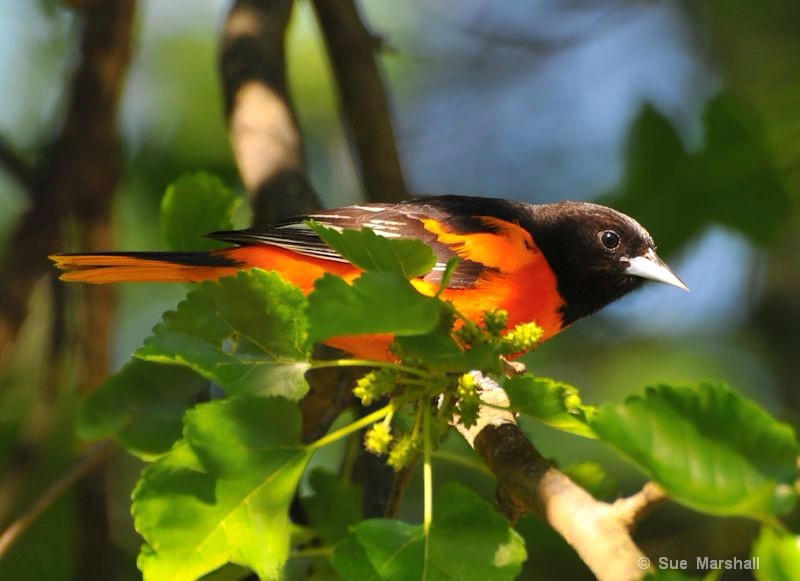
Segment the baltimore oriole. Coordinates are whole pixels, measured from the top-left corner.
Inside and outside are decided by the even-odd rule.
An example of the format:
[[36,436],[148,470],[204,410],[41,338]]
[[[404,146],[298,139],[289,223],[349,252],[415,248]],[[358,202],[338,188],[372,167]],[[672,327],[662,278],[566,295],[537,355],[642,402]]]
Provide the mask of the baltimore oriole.
[[[467,317],[477,319],[485,311],[497,307],[509,311],[508,326],[534,321],[543,328],[545,339],[639,287],[646,278],[688,290],[685,284],[657,257],[652,236],[634,219],[604,206],[579,201],[539,205],[481,197],[445,196],[424,198],[396,204],[368,204],[343,207],[280,221],[269,227],[210,233],[209,237],[237,245],[209,252],[108,252],[88,254],[60,254],[50,257],[64,271],[61,280],[100,283],[135,281],[202,281],[234,274],[238,270],[256,267],[274,271],[309,294],[316,280],[328,271],[352,281],[361,271],[325,244],[305,222],[310,219],[337,230],[367,227],[388,238],[417,238],[431,246],[438,259],[432,272],[411,282],[421,293],[432,295],[438,291],[446,262],[456,255],[460,260],[442,296]],[[389,338],[336,338],[328,342],[362,357],[386,358]]]

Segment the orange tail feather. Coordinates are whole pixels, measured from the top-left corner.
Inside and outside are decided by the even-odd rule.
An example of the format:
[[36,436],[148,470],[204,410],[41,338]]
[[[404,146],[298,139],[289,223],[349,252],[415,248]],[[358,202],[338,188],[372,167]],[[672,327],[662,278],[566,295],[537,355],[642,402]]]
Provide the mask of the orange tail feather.
[[242,267],[242,263],[217,253],[125,252],[91,254],[58,254],[49,257],[59,269],[66,271],[60,276],[60,280],[101,284],[121,282],[197,282],[214,279],[233,274]]

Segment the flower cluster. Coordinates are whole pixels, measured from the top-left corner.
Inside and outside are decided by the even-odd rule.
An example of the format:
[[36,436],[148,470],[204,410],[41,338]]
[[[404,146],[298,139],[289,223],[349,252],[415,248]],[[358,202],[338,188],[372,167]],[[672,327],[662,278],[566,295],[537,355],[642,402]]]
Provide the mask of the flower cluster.
[[481,325],[473,321],[466,321],[452,334],[466,350],[473,350],[480,347],[489,347],[492,352],[499,356],[518,355],[528,352],[539,344],[544,336],[544,330],[535,323],[521,323],[508,330],[509,316],[507,311],[500,309],[492,309],[484,313]]
[[540,343],[543,338],[544,333],[541,327],[532,322],[518,325],[503,337],[503,341],[509,350],[508,354],[524,353],[530,350]]
[[415,437],[412,433],[407,433],[397,438],[391,450],[387,462],[395,471],[399,471],[409,465],[413,460],[420,450],[421,446],[420,437]]
[[397,372],[391,369],[378,369],[367,374],[358,380],[356,386],[353,390],[353,394],[361,401],[362,405],[368,406],[388,394],[395,389],[397,376]]
[[364,446],[368,451],[377,455],[385,454],[388,450],[393,438],[391,432],[390,425],[384,422],[374,424],[366,431],[364,438]]
[[[408,466],[423,448],[423,418],[428,416],[430,424],[427,428],[434,446],[446,437],[451,423],[457,422],[469,428],[476,424],[481,404],[479,379],[472,369],[480,369],[491,374],[498,374],[503,370],[502,357],[524,353],[536,346],[543,338],[543,330],[534,323],[519,324],[509,329],[509,314],[501,309],[486,310],[480,322],[466,319],[454,310],[445,310],[435,333],[441,333],[431,344],[441,345],[443,331],[454,339],[457,349],[450,359],[426,364],[423,353],[397,341],[393,345],[392,353],[399,361],[368,373],[358,380],[353,392],[365,407],[389,397],[391,412],[367,430],[364,436],[365,449],[377,455],[388,455],[387,463],[397,471]],[[411,424],[397,419],[410,412]]]

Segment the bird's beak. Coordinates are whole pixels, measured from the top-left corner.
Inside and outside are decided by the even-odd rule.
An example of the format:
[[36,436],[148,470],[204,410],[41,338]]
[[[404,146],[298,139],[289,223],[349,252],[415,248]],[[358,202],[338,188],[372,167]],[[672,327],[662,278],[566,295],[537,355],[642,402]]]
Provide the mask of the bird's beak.
[[689,290],[688,286],[672,272],[670,268],[650,248],[645,255],[632,258],[627,260],[629,264],[625,270],[625,273],[632,276],[637,276],[646,279],[671,285],[682,289],[688,292]]

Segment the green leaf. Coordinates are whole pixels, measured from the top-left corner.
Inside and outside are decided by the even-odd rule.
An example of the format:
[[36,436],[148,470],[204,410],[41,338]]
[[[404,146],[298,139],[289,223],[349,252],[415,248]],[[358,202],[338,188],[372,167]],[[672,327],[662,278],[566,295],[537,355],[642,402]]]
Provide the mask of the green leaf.
[[119,371],[110,377],[91,395],[82,408],[77,429],[80,437],[86,439],[113,438],[131,453],[146,459],[151,459],[168,451],[181,436],[182,417],[194,399],[208,385],[207,381],[189,369],[132,359]]
[[338,231],[310,221],[309,224],[323,241],[352,263],[366,271],[385,272],[394,272],[408,279],[424,275],[431,271],[436,262],[436,257],[432,250],[422,241],[413,239],[392,239],[377,235],[369,229]]
[[644,107],[633,125],[629,139],[626,174],[618,194],[605,202],[633,216],[648,228],[664,253],[668,254],[697,235],[709,224],[721,224],[735,229],[759,244],[765,244],[775,239],[786,223],[791,201],[770,153],[761,121],[751,105],[730,93],[722,93],[708,102],[704,115],[704,137],[703,150],[688,152],[675,129],[667,118],[650,105]]
[[362,520],[362,492],[360,487],[337,475],[317,468],[309,475],[309,482],[314,491],[314,495],[302,498],[302,503],[311,524],[326,544],[333,545],[347,536],[349,527],[355,525]]
[[[334,553],[331,558],[331,565],[340,575],[344,579],[374,580],[385,579],[406,579],[398,575],[394,577],[379,573],[373,565],[365,548],[355,534],[351,534],[336,545]],[[386,521],[394,524],[397,529],[411,526],[397,521]],[[364,521],[359,527],[371,522],[381,522],[379,521]],[[406,578],[412,581],[413,577],[410,575]],[[418,566],[412,571],[419,571]],[[401,534],[393,531],[393,535]]]
[[755,571],[756,579],[770,581],[793,581],[800,578],[800,536],[788,533],[780,533],[769,527],[764,526],[753,547],[753,556],[759,559],[759,566]]
[[165,314],[163,320],[134,356],[150,361],[185,365],[233,393],[254,393],[300,399],[308,389],[303,375],[308,368],[309,349],[306,340],[305,299],[300,290],[283,280],[276,274],[253,269],[213,282],[204,282],[172,311]]
[[503,386],[511,401],[511,408],[519,412],[530,416],[557,429],[589,438],[597,438],[588,421],[596,411],[594,406],[582,405],[577,388],[552,379],[523,375],[506,380]]
[[386,333],[401,335],[414,335],[427,333],[437,325],[444,304],[437,299],[422,295],[403,277],[393,272],[365,272],[350,285],[340,278],[328,274],[316,281],[314,290],[309,297],[308,317],[310,322],[309,336],[312,341],[320,341],[335,336]]
[[643,396],[632,396],[622,403],[603,405],[589,422],[599,437],[613,446],[665,489],[673,499],[699,511],[722,515],[740,515],[767,520],[790,509],[797,499],[792,485],[797,476],[798,445],[792,428],[772,418],[766,411],[724,385],[701,384],[697,388],[664,386],[648,388]]
[[[724,93],[717,96],[708,103],[704,115],[705,137],[706,147],[698,156],[693,167],[695,174],[702,176],[702,186],[709,190],[709,197],[722,203],[714,204],[708,213],[722,224],[738,230],[758,244],[768,244],[780,234],[790,212],[791,197],[782,184],[782,178],[770,153],[762,120],[751,104],[732,93]],[[752,192],[759,192],[759,196],[753,196]]]
[[571,480],[585,489],[589,492],[596,498],[602,500],[611,500],[619,489],[619,483],[606,472],[602,465],[596,462],[586,461],[564,467],[562,470]]
[[413,526],[396,520],[380,519],[364,521],[353,529],[350,537],[337,546],[332,559],[332,564],[339,574],[346,579],[426,580],[489,579],[495,580],[516,579],[526,555],[522,540],[503,517],[473,492],[457,484],[444,485],[439,493],[435,507],[434,519],[429,532],[427,560],[422,526]]
[[[385,519],[366,520],[353,529],[352,539],[346,539],[343,545],[344,552],[337,546],[331,561],[334,568],[344,579],[367,579],[406,580],[425,579],[424,533],[421,525],[410,525],[401,521]],[[426,579],[437,579],[436,574],[429,574]]]
[[203,171],[182,176],[168,187],[161,203],[161,224],[164,238],[171,249],[181,251],[204,251],[226,246],[226,244],[204,237],[208,233],[218,230],[229,230],[233,228],[232,216],[242,198],[234,193],[217,177]]
[[145,541],[138,563],[146,579],[194,579],[231,562],[250,568],[263,578],[278,579],[289,552],[290,524],[288,511],[298,483],[312,452],[300,444],[300,415],[296,404],[285,399],[237,396],[200,406],[186,414],[183,440],[168,454],[146,469],[134,492],[132,510],[136,528]]
[[451,279],[454,273],[460,262],[460,259],[457,257],[453,257],[447,261],[444,271],[442,273],[442,277],[440,283],[440,287],[438,292],[436,296],[438,297],[443,291],[449,287]]

